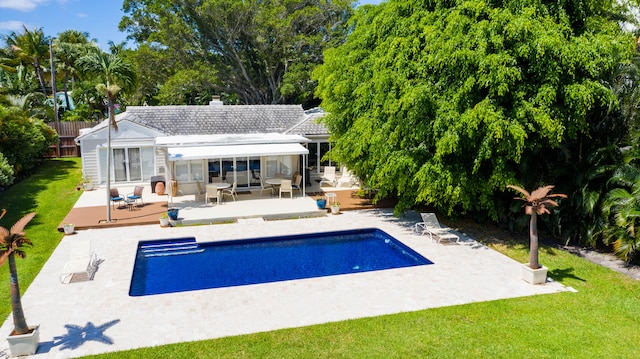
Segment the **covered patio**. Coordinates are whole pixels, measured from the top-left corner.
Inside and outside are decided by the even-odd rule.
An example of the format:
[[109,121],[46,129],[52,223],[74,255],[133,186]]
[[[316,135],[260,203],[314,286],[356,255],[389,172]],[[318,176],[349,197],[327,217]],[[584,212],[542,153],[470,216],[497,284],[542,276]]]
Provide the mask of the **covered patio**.
[[187,194],[171,197],[166,194],[160,195],[152,192],[148,183],[130,184],[116,187],[121,195],[132,193],[136,184],[144,186],[142,197],[144,205],[134,206],[131,211],[127,206],[117,206],[111,210],[112,222],[106,223],[106,187],[101,187],[83,193],[72,210],[67,215],[57,228],[62,232],[64,223],[74,223],[76,230],[143,225],[148,224],[159,224],[159,216],[170,208],[179,208],[178,220],[173,222],[174,225],[185,225],[227,223],[233,223],[243,220],[259,221],[281,219],[318,217],[327,215],[327,210],[318,210],[315,199],[324,197],[326,193],[334,193],[343,210],[374,208],[370,200],[357,197],[356,192],[360,189],[356,186],[338,188],[323,186],[313,180],[311,186],[307,186],[307,193],[303,198],[297,190],[292,200],[287,193],[283,198],[266,191],[260,194],[260,190],[239,192],[235,202],[228,196],[220,205],[215,202],[205,203],[202,199],[196,200],[195,194]]

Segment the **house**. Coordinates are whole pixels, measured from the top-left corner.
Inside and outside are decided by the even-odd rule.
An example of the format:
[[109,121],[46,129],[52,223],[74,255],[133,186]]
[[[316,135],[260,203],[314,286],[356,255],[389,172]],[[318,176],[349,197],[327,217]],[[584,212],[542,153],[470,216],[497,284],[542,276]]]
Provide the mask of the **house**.
[[[313,173],[320,173],[321,166],[328,165],[328,161],[320,161],[329,148],[327,129],[316,121],[323,111],[316,109],[305,112],[300,105],[224,105],[215,97],[209,106],[129,106],[125,112],[116,115],[118,130],[111,129],[111,178],[113,184],[147,182],[156,176],[164,176],[166,180],[174,179],[183,193],[196,193],[196,180],[207,183],[220,179],[237,182],[239,191],[260,188],[260,176],[266,178],[281,174],[289,178],[296,172],[308,177]],[[107,120],[94,127],[83,131],[75,140],[81,148],[83,175],[91,177],[95,183],[105,184],[107,176]],[[312,167],[314,172],[303,170]]]

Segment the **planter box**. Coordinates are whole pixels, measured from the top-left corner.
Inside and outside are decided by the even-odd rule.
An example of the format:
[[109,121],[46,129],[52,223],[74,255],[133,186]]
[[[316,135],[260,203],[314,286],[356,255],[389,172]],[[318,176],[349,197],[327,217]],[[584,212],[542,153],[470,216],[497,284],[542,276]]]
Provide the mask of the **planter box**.
[[537,269],[533,269],[529,267],[528,263],[524,263],[526,264],[522,264],[522,279],[527,282],[531,284],[544,284],[546,281],[548,270],[548,268],[543,266]]
[[20,335],[9,335],[7,338],[9,345],[10,352],[12,356],[17,356],[32,355],[36,353],[39,343],[39,326],[29,328],[33,330],[31,333]]

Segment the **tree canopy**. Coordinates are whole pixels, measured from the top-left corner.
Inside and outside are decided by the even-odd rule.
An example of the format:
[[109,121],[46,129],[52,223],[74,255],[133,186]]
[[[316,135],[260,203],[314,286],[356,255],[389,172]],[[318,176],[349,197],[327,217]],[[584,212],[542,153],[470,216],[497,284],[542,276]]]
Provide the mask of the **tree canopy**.
[[153,50],[176,59],[178,64],[185,64],[174,71],[187,70],[187,65],[195,63],[204,64],[210,67],[209,72],[216,73],[215,88],[219,93],[234,94],[242,103],[249,104],[301,103],[312,102],[314,84],[310,78],[310,71],[323,60],[322,51],[343,42],[347,31],[347,20],[351,17],[353,0],[287,0],[265,1],[215,0],[186,1],[150,0],[125,0],[122,7],[127,15],[121,20],[120,29],[130,32],[129,37]]
[[[399,199],[398,211],[416,204],[428,204],[448,213],[482,211],[497,219],[506,184],[517,183],[529,187],[542,184],[559,164],[558,158],[546,158],[568,150],[574,162],[580,157],[578,144],[595,136],[594,123],[617,106],[616,95],[602,82],[612,76],[620,63],[628,62],[635,48],[633,36],[621,29],[617,21],[622,13],[610,3],[599,1],[576,1],[565,3],[538,1],[415,1],[391,0],[379,6],[359,8],[352,22],[353,30],[344,45],[325,51],[325,64],[316,69],[314,76],[318,81],[317,93],[329,114],[325,120],[335,142],[330,157],[349,166],[372,187],[380,189],[378,196],[396,195]],[[607,132],[608,122],[598,131]]]

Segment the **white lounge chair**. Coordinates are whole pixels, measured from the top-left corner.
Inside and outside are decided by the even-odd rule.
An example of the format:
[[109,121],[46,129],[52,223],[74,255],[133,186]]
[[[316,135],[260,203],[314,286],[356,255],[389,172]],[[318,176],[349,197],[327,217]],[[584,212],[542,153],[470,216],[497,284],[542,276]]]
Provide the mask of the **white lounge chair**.
[[341,173],[342,171],[341,176],[337,181],[336,188],[339,188],[343,186],[348,187],[353,187],[356,182],[355,178],[354,177],[350,171],[345,168],[347,167],[343,167]]
[[60,283],[67,284],[74,282],[93,280],[95,272],[97,271],[98,265],[98,261],[96,253],[91,251],[89,240],[73,242],[69,254],[69,259],[65,264],[59,276]]
[[461,238],[455,234],[450,232],[452,229],[448,227],[442,227],[439,222],[435,214],[436,213],[421,213],[422,220],[423,222],[416,223],[415,227],[415,231],[421,235],[428,234],[431,240],[434,241],[434,235],[437,239],[437,243],[440,243],[442,239],[459,243]]
[[322,186],[322,183],[327,183],[335,187],[336,183],[336,168],[333,166],[325,166],[323,170],[322,180],[321,178],[320,186]]

